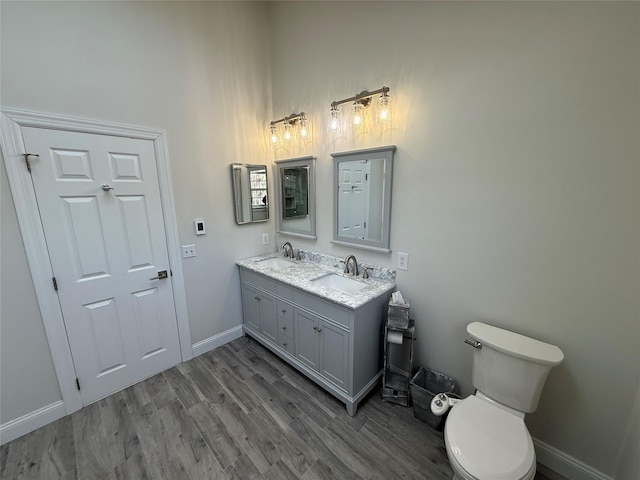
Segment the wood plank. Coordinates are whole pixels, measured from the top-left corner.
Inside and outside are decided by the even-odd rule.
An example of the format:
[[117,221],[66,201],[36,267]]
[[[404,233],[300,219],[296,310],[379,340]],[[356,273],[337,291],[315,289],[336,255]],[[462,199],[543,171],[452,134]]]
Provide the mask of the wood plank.
[[149,468],[143,453],[140,452],[130,457],[123,463],[115,467],[115,472],[116,480],[153,480],[153,476]]
[[40,470],[40,474],[41,478],[57,478],[75,470],[76,466],[76,452],[73,433],[73,424],[70,416],[66,416],[42,428],[43,436],[42,440],[43,446],[41,447],[42,455]]
[[[163,373],[168,382],[186,409],[188,409],[204,400],[204,395],[195,386],[193,382],[188,379],[183,371],[177,367],[173,367]],[[192,371],[192,368],[187,371],[187,374]]]
[[216,414],[209,402],[205,400],[189,409],[189,412],[194,421],[196,426],[223,469],[225,469],[235,462],[243,453],[242,449],[228,429]]
[[98,403],[94,403],[72,414],[74,441],[76,449],[76,459],[78,474],[79,478],[113,479],[115,475],[111,462],[107,440],[99,409]]
[[154,480],[161,480],[190,479],[185,466],[181,458],[172,458],[174,453],[172,443],[173,439],[166,435],[165,429],[160,420],[160,416],[157,409],[153,403],[149,403],[140,409],[132,412],[131,416],[140,440],[143,451],[149,468],[153,476]]
[[236,460],[225,472],[230,479],[237,480],[259,480],[264,478],[258,469],[247,454],[244,454]]
[[[318,473],[324,474],[328,472],[332,472],[333,478],[344,479],[346,480],[351,479],[361,478],[358,474],[340,459],[322,439],[317,433],[322,428],[310,418],[303,414],[300,417],[292,421],[290,425],[295,432],[301,437],[303,441],[316,450],[322,462],[318,468],[318,461],[311,466],[312,470],[322,467]],[[328,467],[328,470],[323,467]]]
[[111,464],[113,468],[123,463],[131,457],[141,452],[140,442],[136,431],[131,419],[125,398],[123,394],[120,392],[103,399],[98,402],[101,417],[104,427]]

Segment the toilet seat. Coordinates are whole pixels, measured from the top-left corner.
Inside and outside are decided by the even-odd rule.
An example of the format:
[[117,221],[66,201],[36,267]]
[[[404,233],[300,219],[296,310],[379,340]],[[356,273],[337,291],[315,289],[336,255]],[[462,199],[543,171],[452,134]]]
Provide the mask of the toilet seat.
[[450,412],[445,425],[445,442],[450,461],[455,468],[460,470],[458,474],[469,480],[519,480],[532,479],[535,474],[535,453],[530,435],[522,418],[511,413],[474,395],[472,395],[459,402]]

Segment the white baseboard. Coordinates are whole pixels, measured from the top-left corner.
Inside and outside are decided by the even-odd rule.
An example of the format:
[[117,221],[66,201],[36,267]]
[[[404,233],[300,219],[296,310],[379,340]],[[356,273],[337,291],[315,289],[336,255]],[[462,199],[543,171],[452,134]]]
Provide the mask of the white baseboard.
[[535,438],[533,440],[537,460],[536,461],[570,480],[613,480],[611,477],[551,446]]
[[0,426],[0,445],[3,445],[22,436],[61,418],[67,414],[62,400],[56,402],[41,408],[1,425]]
[[203,340],[192,345],[193,355],[195,357],[205,353],[241,337],[243,334],[243,326],[239,325],[230,329]]

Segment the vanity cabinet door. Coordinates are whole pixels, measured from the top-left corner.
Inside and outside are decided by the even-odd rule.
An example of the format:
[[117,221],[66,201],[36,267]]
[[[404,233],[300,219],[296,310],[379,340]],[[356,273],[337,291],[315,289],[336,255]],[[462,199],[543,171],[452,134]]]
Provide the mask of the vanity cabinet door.
[[276,304],[275,298],[263,292],[260,292],[259,297],[260,320],[261,328],[260,330],[263,335],[273,342],[277,344],[277,327]]
[[320,355],[319,364],[319,373],[333,383],[347,390],[349,347],[349,333],[346,331],[328,322],[321,321],[319,325],[318,335]]
[[313,314],[296,309],[295,316],[295,355],[298,360],[315,370],[332,383],[347,390],[348,377],[349,332]]
[[274,297],[247,284],[242,284],[242,291],[243,311],[244,323],[253,329],[261,333],[267,338],[277,344],[277,328],[276,301]]
[[243,315],[245,324],[255,330],[260,332],[260,306],[259,299],[260,292],[256,289],[243,283],[242,287]]
[[295,343],[295,356],[299,361],[317,371],[318,369],[318,326],[321,319],[312,314],[296,309],[294,319]]

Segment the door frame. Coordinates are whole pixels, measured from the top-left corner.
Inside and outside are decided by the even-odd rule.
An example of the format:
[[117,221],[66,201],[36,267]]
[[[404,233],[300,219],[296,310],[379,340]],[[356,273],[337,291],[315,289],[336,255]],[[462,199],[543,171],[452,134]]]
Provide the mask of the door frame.
[[82,399],[76,385],[76,375],[58,296],[52,285],[53,274],[43,228],[40,218],[33,183],[24,158],[25,149],[21,127],[32,127],[83,133],[100,134],[153,141],[170,267],[172,274],[172,284],[182,362],[189,360],[193,357],[177,223],[172,185],[169,155],[166,134],[163,130],[81,118],[2,107],[0,111],[0,142],[14,204],[39,307],[45,330],[66,413],[69,414],[83,407]]

